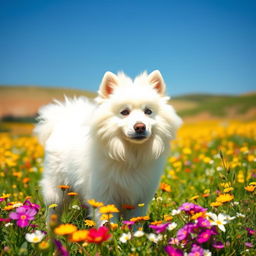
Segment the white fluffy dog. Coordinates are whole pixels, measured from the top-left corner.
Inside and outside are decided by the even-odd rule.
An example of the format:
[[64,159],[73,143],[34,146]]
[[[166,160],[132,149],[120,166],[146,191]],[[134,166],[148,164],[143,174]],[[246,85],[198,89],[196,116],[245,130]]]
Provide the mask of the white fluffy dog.
[[[170,140],[174,138],[177,129],[182,122],[168,102],[169,98],[165,96],[165,84],[160,72],[156,70],[148,75],[145,71],[133,81],[122,72],[116,75],[107,71],[104,76],[98,92],[98,96],[93,103],[86,98],[67,99],[62,103],[57,101],[40,109],[39,114],[39,123],[34,130],[45,147],[46,156],[43,177],[41,183],[43,195],[46,205],[55,203],[59,206],[57,210],[60,215],[63,207],[62,191],[57,186],[64,184],[70,186],[71,190],[78,193],[82,202],[86,204],[88,199],[94,199],[105,204],[113,204],[120,210],[113,221],[117,221],[120,215],[125,219],[145,215],[149,203],[152,199],[157,188],[170,147]],[[132,205],[136,208],[132,210],[124,209],[122,205]],[[145,207],[135,207],[144,202]],[[97,218],[99,224],[99,216]]]

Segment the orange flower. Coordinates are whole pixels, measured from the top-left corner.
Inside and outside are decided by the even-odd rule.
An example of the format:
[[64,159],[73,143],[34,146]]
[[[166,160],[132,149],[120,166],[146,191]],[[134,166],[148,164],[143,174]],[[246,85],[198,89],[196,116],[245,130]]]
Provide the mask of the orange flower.
[[57,187],[63,190],[63,191],[70,188],[70,186],[66,185],[60,185]]
[[172,220],[173,218],[173,216],[164,215],[164,220],[167,222]]
[[83,242],[87,239],[89,231],[87,230],[78,230],[74,232],[69,236],[69,240],[73,242]]
[[22,182],[25,184],[29,182],[30,178],[28,177],[24,177],[26,178],[23,178]]
[[71,224],[62,224],[60,225],[54,229],[55,234],[60,235],[67,235],[71,234],[77,230],[77,227],[75,225]]
[[171,192],[171,188],[170,185],[169,185],[165,183],[161,183],[160,185],[160,189],[163,191],[167,192]]
[[152,225],[157,225],[162,224],[163,221],[155,221],[150,223]]
[[149,220],[149,216],[138,216],[140,217],[135,217],[130,219],[130,221],[138,222],[141,221],[145,221]]
[[68,192],[70,193],[66,193],[70,196],[75,196],[79,194],[75,192]]
[[253,192],[255,190],[256,186],[252,185],[249,185],[245,187],[245,191],[246,190],[249,192]]

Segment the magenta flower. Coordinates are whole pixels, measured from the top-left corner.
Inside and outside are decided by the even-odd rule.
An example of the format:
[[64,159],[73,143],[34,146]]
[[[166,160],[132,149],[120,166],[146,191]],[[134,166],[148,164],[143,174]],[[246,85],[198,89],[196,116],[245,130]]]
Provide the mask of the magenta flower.
[[187,239],[187,238],[190,234],[196,227],[196,225],[192,223],[189,223],[185,225],[180,229],[178,230],[177,235],[177,239],[180,241]]
[[28,200],[26,200],[23,205],[26,206],[28,206],[30,208],[35,208],[33,209],[37,210],[37,213],[39,211],[40,207],[38,204],[33,203]]
[[203,248],[202,248],[199,246],[195,244],[193,244],[192,247],[191,252],[187,255],[190,256],[204,256],[204,252]]
[[184,255],[182,251],[179,249],[177,249],[169,245],[165,247],[165,252],[170,256],[182,256]]
[[37,214],[37,210],[34,209],[27,206],[21,206],[16,209],[16,212],[11,212],[9,215],[10,219],[15,220],[17,225],[22,228],[28,226],[30,221],[33,220],[35,215]]
[[6,201],[5,200],[5,199],[1,197],[0,198],[0,202]]
[[150,225],[148,226],[156,231],[156,233],[161,233],[165,231],[169,225],[171,223],[163,223],[165,224],[154,225]]
[[187,203],[183,203],[178,209],[186,212],[187,213],[191,213],[191,212],[195,213],[202,212],[206,212],[207,210],[207,209],[200,206],[192,203],[186,202]]
[[221,249],[224,248],[224,244],[223,243],[219,241],[220,242],[215,242],[212,246],[217,249]]
[[199,234],[197,238],[197,242],[201,244],[206,242],[210,239],[212,234],[211,230],[207,229],[208,230],[203,231]]
[[256,230],[254,230],[250,228],[246,228],[246,229],[248,233],[247,233],[249,236],[254,235],[256,234]]
[[198,227],[207,228],[211,227],[211,225],[210,221],[202,217],[199,217],[197,220],[197,225]]
[[67,250],[62,244],[60,241],[56,240],[54,240],[55,245],[57,249],[58,253],[59,256],[69,256],[69,254]]

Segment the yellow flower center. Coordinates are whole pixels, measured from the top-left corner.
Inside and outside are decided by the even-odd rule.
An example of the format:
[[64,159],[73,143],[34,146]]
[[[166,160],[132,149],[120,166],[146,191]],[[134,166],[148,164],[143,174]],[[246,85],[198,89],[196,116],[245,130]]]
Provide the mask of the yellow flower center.
[[21,215],[20,219],[21,218],[23,220],[24,220],[28,217],[25,215]]

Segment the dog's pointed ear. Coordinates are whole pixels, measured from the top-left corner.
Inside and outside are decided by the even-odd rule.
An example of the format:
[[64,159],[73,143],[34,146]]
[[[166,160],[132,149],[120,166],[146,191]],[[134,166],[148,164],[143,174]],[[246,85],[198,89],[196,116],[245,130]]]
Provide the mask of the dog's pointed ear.
[[159,70],[156,70],[154,71],[148,75],[148,80],[151,85],[152,85],[154,89],[156,89],[159,94],[162,95],[165,93],[165,89],[166,89],[165,83]]
[[103,98],[108,98],[112,93],[115,86],[117,86],[118,82],[118,79],[116,75],[111,72],[107,71],[104,75],[98,92],[99,96]]

